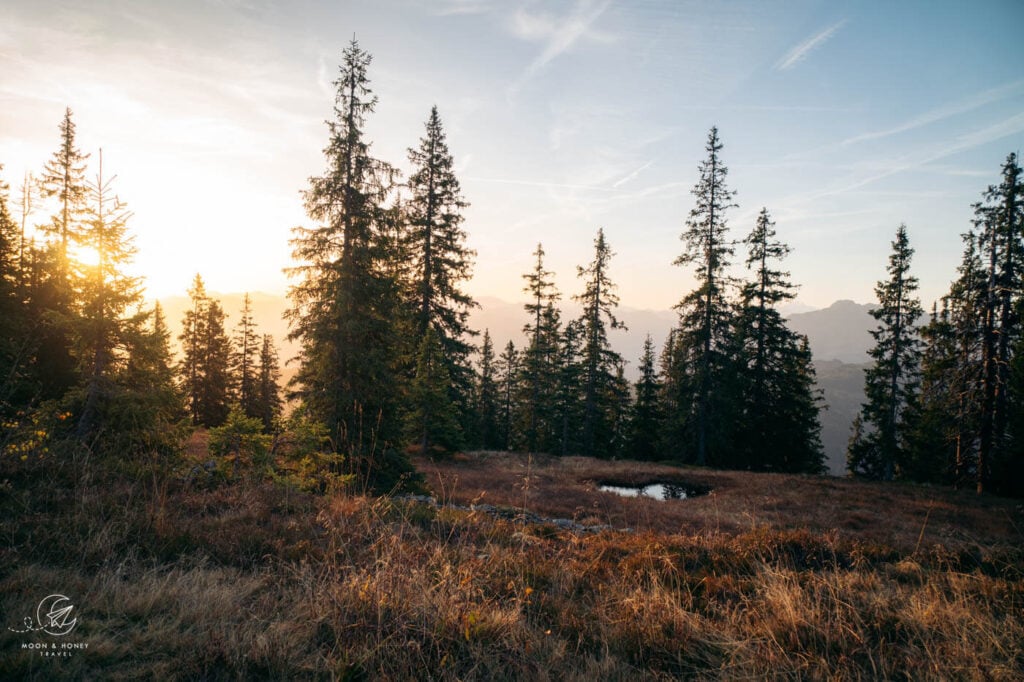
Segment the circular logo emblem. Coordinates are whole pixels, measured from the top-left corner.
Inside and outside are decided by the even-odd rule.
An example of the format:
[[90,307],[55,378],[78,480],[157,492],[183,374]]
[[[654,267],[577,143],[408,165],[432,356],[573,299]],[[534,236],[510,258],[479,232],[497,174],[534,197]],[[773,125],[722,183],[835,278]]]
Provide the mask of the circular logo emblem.
[[71,617],[74,607],[66,596],[58,594],[54,594],[46,597],[38,604],[36,616],[37,622],[42,630],[48,634],[55,636],[61,636],[69,634],[75,627],[78,619]]

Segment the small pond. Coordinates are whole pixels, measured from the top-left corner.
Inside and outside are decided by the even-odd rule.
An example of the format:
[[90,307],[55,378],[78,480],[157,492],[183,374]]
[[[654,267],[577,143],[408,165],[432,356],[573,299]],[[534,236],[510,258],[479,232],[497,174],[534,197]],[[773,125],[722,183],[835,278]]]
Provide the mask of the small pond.
[[709,491],[679,483],[661,482],[663,483],[652,483],[641,486],[626,486],[601,483],[597,486],[600,491],[609,492],[626,497],[648,497],[660,500],[681,500],[705,494]]

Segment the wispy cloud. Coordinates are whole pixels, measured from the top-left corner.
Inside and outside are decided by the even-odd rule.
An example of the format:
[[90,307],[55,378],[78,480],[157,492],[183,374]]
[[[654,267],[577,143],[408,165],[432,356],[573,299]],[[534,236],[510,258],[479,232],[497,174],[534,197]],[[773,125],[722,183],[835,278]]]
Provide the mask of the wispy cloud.
[[509,88],[509,95],[515,94],[531,79],[549,63],[572,48],[581,38],[588,38],[605,42],[611,40],[610,36],[594,30],[593,26],[610,5],[612,0],[597,2],[591,0],[577,0],[572,12],[561,20],[546,14],[530,14],[521,8],[514,16],[511,28],[513,34],[524,40],[545,42],[543,49],[527,67],[517,80]]
[[1024,80],[1018,80],[1005,85],[978,93],[957,101],[940,106],[892,128],[860,134],[842,141],[842,146],[884,138],[906,132],[968,112],[989,104],[1000,101],[1009,97],[1024,93]]
[[993,124],[961,135],[947,143],[933,146],[914,154],[909,154],[886,163],[884,169],[856,179],[839,186],[825,189],[819,192],[805,195],[803,200],[811,200],[848,193],[891,176],[928,165],[945,158],[1009,136],[1024,132],[1024,113],[1019,113]]
[[635,179],[642,172],[651,166],[655,161],[652,159],[641,166],[615,182],[611,186],[613,190]]
[[792,68],[803,60],[812,52],[821,46],[830,39],[847,21],[844,19],[828,27],[800,43],[794,47],[780,60],[775,65],[776,70],[787,70]]

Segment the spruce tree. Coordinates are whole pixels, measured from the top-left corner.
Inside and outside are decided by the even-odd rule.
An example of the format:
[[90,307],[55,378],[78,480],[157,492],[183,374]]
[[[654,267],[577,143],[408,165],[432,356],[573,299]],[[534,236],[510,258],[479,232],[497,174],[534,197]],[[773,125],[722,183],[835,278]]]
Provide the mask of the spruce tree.
[[489,330],[484,329],[477,375],[477,383],[475,395],[475,414],[477,443],[484,449],[493,450],[502,447],[499,417],[501,400],[497,362]]
[[977,490],[982,493],[990,486],[994,466],[1004,460],[1008,436],[1010,400],[1009,393],[1010,352],[1020,333],[1020,321],[1016,313],[1018,301],[1022,292],[1022,273],[1024,269],[1024,201],[1021,196],[1021,171],[1015,154],[1010,154],[1003,166],[1001,184],[988,188],[981,203],[975,205],[976,223],[980,230],[979,241],[987,263],[987,286],[982,315],[982,400],[977,467]]
[[283,404],[279,382],[281,377],[277,350],[271,335],[263,334],[259,357],[259,363],[257,368],[255,389],[256,397],[256,417],[262,421],[264,433],[270,433],[275,429],[283,411]]
[[19,202],[20,208],[20,230],[17,240],[18,248],[17,265],[19,289],[23,292],[27,284],[27,269],[26,265],[27,243],[26,233],[29,217],[36,207],[38,184],[31,172],[26,172],[21,187]]
[[665,459],[679,459],[683,457],[679,444],[683,431],[684,422],[680,417],[683,413],[681,406],[683,377],[681,372],[682,362],[679,346],[680,328],[670,328],[658,358],[658,364],[662,385],[659,398],[662,406],[662,412],[658,435],[658,448]]
[[717,129],[712,127],[706,144],[707,158],[699,165],[699,179],[692,192],[696,200],[681,237],[685,251],[673,262],[677,265],[694,265],[697,287],[677,305],[680,315],[679,335],[676,340],[672,386],[677,393],[672,437],[683,449],[682,457],[701,465],[718,463],[726,457],[730,446],[728,416],[729,396],[718,389],[729,370],[729,352],[732,311],[726,296],[729,280],[725,274],[734,250],[728,238],[726,211],[735,207],[734,194],[725,183],[728,170],[720,158],[722,148]]
[[737,394],[741,418],[737,422],[734,448],[729,464],[738,468],[795,472],[818,472],[822,470],[824,457],[820,440],[820,428],[817,415],[820,398],[814,387],[814,376],[810,353],[806,338],[790,330],[778,309],[778,305],[796,296],[788,274],[776,265],[790,253],[789,247],[776,239],[775,224],[763,207],[752,231],[744,241],[748,248],[746,267],[753,272],[753,278],[742,287],[740,304],[734,332]]
[[139,279],[124,272],[136,252],[127,224],[130,215],[125,206],[113,193],[112,178],[104,178],[101,150],[98,173],[95,182],[89,185],[89,203],[78,240],[96,253],[99,262],[79,265],[78,279],[82,284],[78,296],[82,306],[76,321],[76,354],[81,364],[80,373],[83,379],[81,412],[78,416],[76,432],[80,438],[92,437],[102,426],[102,416],[116,389],[116,377],[126,359],[129,338],[133,331],[132,322],[126,316],[127,311],[141,302],[142,292]]
[[47,267],[37,269],[42,276],[35,282],[33,318],[44,321],[36,332],[36,362],[46,370],[41,374],[42,397],[56,399],[63,397],[79,380],[77,363],[73,353],[73,328],[76,315],[73,273],[69,259],[69,248],[76,244],[81,232],[89,189],[85,174],[88,155],[80,152],[75,139],[76,128],[68,107],[61,122],[59,148],[45,165],[39,184],[41,196],[53,200],[54,211],[48,224],[41,225],[39,229],[51,236],[44,249],[50,253],[35,255],[37,267],[44,260],[49,262]]
[[183,355],[179,368],[184,396],[193,424],[208,427],[220,426],[227,417],[230,407],[233,385],[231,378],[231,344],[224,327],[225,315],[220,303],[207,295],[201,276],[197,274],[189,291],[191,306],[182,319],[182,331],[179,337]]
[[584,307],[580,322],[583,340],[582,356],[584,409],[583,418],[583,454],[590,456],[607,456],[611,438],[612,413],[617,405],[615,398],[615,371],[622,357],[612,349],[608,340],[608,329],[626,329],[613,314],[618,302],[614,284],[607,273],[613,253],[605,240],[603,229],[599,229],[594,242],[595,252],[593,261],[585,268],[581,266],[577,269],[578,277],[585,280],[583,293],[573,297]]
[[[17,285],[20,279],[18,256],[20,244],[17,225],[9,208],[9,185],[0,178],[0,295],[12,298],[16,295]],[[4,165],[0,164],[0,173]]]
[[514,343],[510,340],[496,362],[496,372],[500,394],[498,442],[502,450],[509,450],[516,439],[514,417],[517,411],[516,399],[519,393],[518,384],[520,373],[520,354],[515,347]]
[[54,241],[37,246],[31,239],[22,260],[23,282],[18,296],[23,313],[20,323],[16,318],[9,320],[20,332],[16,342],[21,403],[28,404],[48,400],[61,400],[78,381],[77,364],[71,352],[71,329],[74,318],[70,305],[70,283],[66,275],[66,265],[62,264],[58,246]]
[[206,335],[205,327],[207,318],[206,312],[209,302],[204,283],[201,277],[197,272],[188,291],[190,306],[181,321],[182,330],[178,338],[182,349],[182,359],[179,365],[182,391],[192,423],[198,425],[201,419],[201,404],[202,378],[204,367],[205,352],[203,341]]
[[632,456],[628,453],[629,437],[629,422],[632,405],[632,400],[629,383],[625,376],[625,361],[620,357],[615,364],[613,379],[609,387],[607,400],[609,407],[607,413],[607,419],[609,426],[609,442],[605,456],[615,458],[625,456]]
[[[418,148],[409,150],[409,160],[414,169],[406,185],[410,193],[402,208],[407,220],[406,249],[412,260],[410,292],[414,323],[413,331],[420,344],[429,329],[433,328],[451,382],[447,397],[460,414],[468,415],[473,385],[473,371],[468,358],[473,349],[468,338],[476,334],[467,327],[469,310],[476,303],[459,286],[469,279],[474,252],[465,245],[466,234],[462,227],[462,212],[468,205],[463,199],[436,105],[425,126],[426,130]],[[422,406],[411,406],[413,410],[422,412]]]
[[457,418],[458,414],[448,394],[451,379],[438,335],[433,327],[429,327],[421,341],[415,377],[410,387],[410,410],[408,416],[408,431],[417,436],[416,443],[421,454],[427,455],[454,449],[460,441],[461,434]]
[[27,324],[25,303],[21,295],[23,277],[22,260],[19,256],[20,242],[15,221],[9,210],[9,186],[0,179],[0,420],[4,420],[15,413],[17,404],[23,401],[28,388],[31,336],[25,332]]
[[585,410],[583,376],[585,369],[582,356],[585,330],[581,320],[571,320],[564,328],[558,340],[556,360],[552,370],[556,379],[554,402],[554,415],[553,426],[557,443],[557,451],[563,456],[581,452],[583,447],[582,424]]
[[653,341],[648,333],[645,340],[639,366],[639,377],[634,386],[635,398],[630,411],[626,452],[626,457],[631,459],[650,460],[658,459],[660,454],[660,431],[664,417],[662,399],[663,386],[655,364],[656,358]]
[[919,415],[916,421],[912,445],[904,471],[905,477],[917,481],[942,482],[956,482],[958,475],[957,450],[959,419],[950,419],[958,410],[957,390],[958,354],[956,330],[951,318],[949,297],[943,297],[941,310],[934,304],[929,322],[920,329],[923,348],[921,359],[921,387],[919,401]]
[[231,344],[225,328],[226,315],[219,301],[211,299],[206,309],[206,317],[202,340],[204,356],[204,366],[201,380],[200,423],[208,427],[221,426],[227,418],[230,411],[234,389],[231,373]]
[[125,390],[119,392],[117,402],[110,411],[107,433],[112,437],[114,452],[142,455],[148,458],[145,462],[155,476],[165,475],[176,460],[188,431],[188,422],[182,396],[175,381],[175,373],[170,344],[170,334],[161,305],[157,302],[152,310],[131,317],[131,332],[127,338],[127,362],[118,380]]
[[522,439],[520,444],[532,452],[550,450],[555,430],[554,404],[557,388],[557,375],[555,368],[558,356],[558,343],[561,332],[560,314],[554,303],[559,299],[559,294],[551,278],[555,274],[544,268],[544,249],[539,243],[533,255],[536,259],[534,270],[522,276],[526,281],[525,291],[531,298],[524,306],[531,319],[523,328],[528,344],[521,359],[520,396],[517,402],[520,410],[520,426],[518,432]]
[[[955,406],[953,424],[954,447],[952,481],[958,487],[969,482],[977,466],[978,435],[980,431],[980,399],[982,363],[982,313],[986,296],[986,278],[975,234],[970,231],[963,235],[965,246],[961,263],[958,269],[959,277],[951,286],[947,299],[949,303],[949,321],[955,341],[956,358],[952,365],[952,375],[946,379]],[[938,351],[936,361],[941,362],[942,352]]]
[[865,372],[865,393],[867,401],[861,408],[862,433],[848,448],[847,463],[849,471],[856,475],[887,480],[903,476],[918,396],[921,351],[916,324],[923,312],[915,293],[918,288],[918,279],[909,273],[913,250],[910,246],[905,225],[901,224],[897,231],[887,269],[889,279],[878,282],[875,289],[879,307],[870,313],[880,324],[871,334],[876,343],[869,353],[874,362]]
[[366,74],[372,58],[353,40],[344,53],[338,78],[333,82],[336,92],[333,119],[328,121],[329,140],[324,152],[327,167],[322,175],[312,177],[304,194],[306,213],[320,225],[316,228],[295,228],[291,242],[296,265],[288,272],[299,281],[288,290],[292,305],[287,314],[290,325],[289,338],[299,342],[299,368],[291,384],[304,409],[313,419],[326,425],[337,451],[349,457],[349,464],[365,484],[378,491],[390,490],[412,471],[408,462],[395,450],[402,424],[397,412],[402,387],[399,382],[401,362],[394,320],[400,318],[399,285],[389,274],[396,260],[391,252],[394,211],[385,205],[394,188],[396,172],[389,164],[374,158],[362,131],[377,102]]
[[245,292],[240,318],[235,328],[231,354],[231,369],[233,376],[233,384],[237,389],[235,397],[244,415],[251,418],[260,418],[260,409],[257,382],[257,362],[260,352],[260,340],[252,316],[251,300],[249,294]]
[[[999,469],[999,473],[1003,484],[1000,488],[1000,492],[1018,497],[1024,496],[1024,334],[1017,339],[1013,351],[1009,376],[1008,392],[1010,396],[1008,403],[1008,433],[1006,453]],[[1018,299],[1017,312],[1018,319],[1024,319],[1024,296]]]
[[60,146],[45,166],[39,182],[43,197],[55,197],[57,202],[57,211],[49,225],[43,226],[44,230],[54,235],[57,240],[62,261],[67,262],[69,247],[76,239],[89,190],[87,185],[85,173],[88,154],[82,154],[76,145],[75,136],[76,127],[72,119],[72,112],[70,108],[66,108],[64,117],[60,125]]

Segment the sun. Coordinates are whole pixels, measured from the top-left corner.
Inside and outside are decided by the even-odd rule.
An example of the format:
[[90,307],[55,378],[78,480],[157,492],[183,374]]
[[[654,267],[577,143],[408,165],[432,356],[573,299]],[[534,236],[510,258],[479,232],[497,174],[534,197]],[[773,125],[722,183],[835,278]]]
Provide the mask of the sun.
[[82,245],[75,247],[72,251],[72,258],[78,263],[83,266],[93,268],[100,265],[100,253],[95,247],[86,245]]

